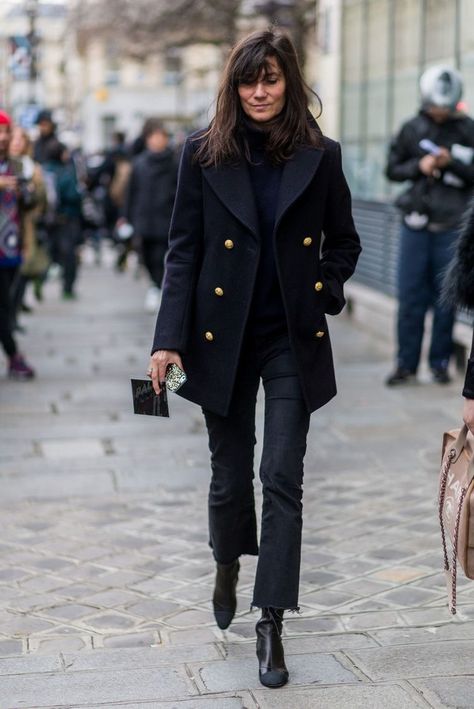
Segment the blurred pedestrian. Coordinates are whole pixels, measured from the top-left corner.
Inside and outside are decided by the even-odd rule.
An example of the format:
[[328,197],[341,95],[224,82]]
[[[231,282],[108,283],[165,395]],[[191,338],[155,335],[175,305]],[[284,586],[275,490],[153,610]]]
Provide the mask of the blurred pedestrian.
[[46,246],[38,236],[37,227],[37,221],[44,212],[46,205],[46,195],[42,171],[40,165],[32,160],[32,145],[26,130],[19,126],[14,126],[9,151],[10,156],[17,159],[21,167],[21,176],[24,181],[31,181],[33,185],[35,194],[35,205],[25,213],[22,222],[22,247],[23,259],[14,285],[13,296],[14,309],[16,314],[21,310],[29,311],[29,307],[23,302],[29,281],[33,282],[37,297],[41,290],[41,285],[45,277],[49,264],[49,257]]
[[164,269],[164,260],[168,245],[168,233],[176,189],[177,166],[174,153],[170,147],[168,135],[161,121],[156,118],[150,118],[146,121],[143,132],[147,148],[133,160],[124,206],[124,218],[134,228],[134,240],[138,245],[144,265],[149,275],[151,284],[145,299],[145,311],[155,313],[158,309]]
[[8,360],[8,373],[11,378],[20,379],[31,379],[34,375],[34,371],[19,351],[13,334],[14,312],[12,297],[12,286],[21,263],[21,227],[22,215],[33,203],[34,193],[30,183],[21,183],[21,165],[15,160],[9,157],[9,149],[12,132],[12,119],[6,112],[0,110],[0,341]]
[[[343,286],[355,268],[360,248],[351,213],[351,197],[342,171],[340,146],[322,134],[308,107],[312,93],[304,82],[292,42],[285,34],[271,30],[253,33],[235,45],[222,76],[214,118],[208,129],[193,135],[186,142],[182,156],[162,295],[149,370],[156,393],[160,391],[168,366],[174,363],[186,371],[187,379],[179,393],[202,406],[209,435],[212,475],[209,497],[210,544],[218,567],[212,605],[219,628],[229,627],[236,609],[236,588],[241,554],[259,555],[252,604],[262,610],[256,627],[260,682],[269,687],[280,687],[288,681],[281,636],[284,609],[297,610],[301,550],[303,462],[311,412],[327,403],[337,393],[326,314],[338,314],[345,304]],[[258,545],[253,483],[256,396],[261,379],[265,393],[264,439],[260,475],[263,486],[263,505],[260,541]]]
[[46,162],[48,155],[47,151],[50,144],[58,141],[56,133],[56,125],[52,117],[52,112],[46,108],[38,112],[36,123],[40,134],[34,144],[33,151],[33,159],[40,164]]
[[62,271],[63,293],[63,299],[70,300],[76,297],[74,288],[77,276],[78,262],[78,248],[82,240],[81,215],[81,194],[75,168],[66,148],[63,144],[56,140],[48,145],[43,166],[45,178],[49,187],[49,200],[47,220],[48,225],[52,261],[59,264]]
[[410,187],[397,198],[396,203],[402,214],[401,236],[398,275],[398,294],[399,304],[397,324],[398,347],[396,368],[386,381],[387,386],[401,385],[414,380],[419,366],[426,314],[429,308],[434,309],[430,348],[428,357],[433,379],[441,385],[450,382],[448,367],[453,348],[452,337],[455,310],[441,301],[440,296],[443,274],[452,256],[460,220],[471,194],[474,183],[474,120],[457,110],[463,87],[461,77],[457,71],[446,67],[432,67],[423,74],[420,81],[422,105],[418,115],[405,123],[391,145],[386,173],[388,178],[395,181],[411,181]]

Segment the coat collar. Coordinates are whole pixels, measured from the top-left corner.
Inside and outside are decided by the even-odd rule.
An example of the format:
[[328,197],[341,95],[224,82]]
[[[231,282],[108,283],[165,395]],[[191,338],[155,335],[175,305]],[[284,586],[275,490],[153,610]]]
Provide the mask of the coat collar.
[[[245,161],[241,160],[238,164],[207,168],[203,168],[203,173],[215,193],[234,216],[240,221],[257,237],[259,233],[258,217],[253,190],[248,169]],[[294,156],[285,163],[282,173],[275,222],[275,229],[285,213],[307,187],[313,178],[319,166],[324,151],[317,148],[301,148],[297,149]]]

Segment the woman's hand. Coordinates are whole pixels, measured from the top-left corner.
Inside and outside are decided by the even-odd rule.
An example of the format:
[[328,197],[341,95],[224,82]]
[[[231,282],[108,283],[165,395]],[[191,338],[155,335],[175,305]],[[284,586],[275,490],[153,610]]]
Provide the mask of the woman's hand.
[[468,399],[466,398],[464,403],[463,412],[463,419],[470,431],[474,434],[474,399]]
[[151,356],[148,371],[148,376],[150,376],[152,380],[154,390],[158,396],[161,392],[160,383],[164,382],[167,368],[169,364],[175,363],[184,371],[180,354],[176,351],[168,350],[158,350]]

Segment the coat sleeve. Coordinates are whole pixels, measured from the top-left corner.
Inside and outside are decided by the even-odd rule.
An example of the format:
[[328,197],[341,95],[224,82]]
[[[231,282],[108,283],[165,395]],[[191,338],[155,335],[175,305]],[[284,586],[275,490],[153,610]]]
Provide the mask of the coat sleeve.
[[169,250],[167,254],[161,306],[157,318],[152,353],[159,349],[177,350],[182,353],[186,351],[191,311],[195,288],[196,279],[201,259],[203,229],[202,206],[202,183],[201,168],[193,159],[194,153],[192,139],[188,138],[182,153],[179,170],[177,189],[169,233]]
[[326,312],[332,315],[338,314],[344,306],[345,302],[343,290],[343,284],[354,272],[361,249],[359,237],[356,231],[352,215],[351,202],[351,195],[343,172],[340,145],[336,143],[336,149],[332,157],[332,163],[329,187],[323,226],[324,238],[322,249],[321,267],[325,285],[329,292],[329,297]]
[[420,155],[414,155],[413,148],[413,141],[410,132],[414,129],[406,123],[401,129],[397,136],[393,139],[390,145],[386,170],[386,174],[387,178],[393,181],[402,182],[408,180],[416,180],[421,174],[419,167]]

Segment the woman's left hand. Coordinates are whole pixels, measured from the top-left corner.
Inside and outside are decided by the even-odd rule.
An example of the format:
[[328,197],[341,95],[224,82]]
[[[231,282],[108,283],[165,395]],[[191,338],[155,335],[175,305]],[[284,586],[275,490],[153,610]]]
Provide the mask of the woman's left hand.
[[474,399],[468,399],[466,398],[464,403],[463,412],[463,419],[470,431],[474,434]]

